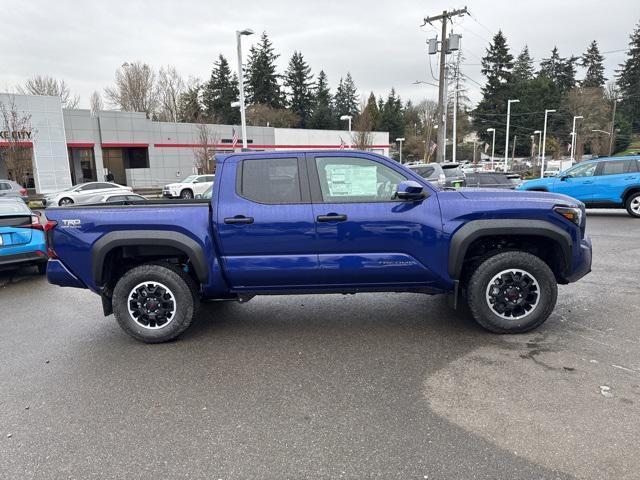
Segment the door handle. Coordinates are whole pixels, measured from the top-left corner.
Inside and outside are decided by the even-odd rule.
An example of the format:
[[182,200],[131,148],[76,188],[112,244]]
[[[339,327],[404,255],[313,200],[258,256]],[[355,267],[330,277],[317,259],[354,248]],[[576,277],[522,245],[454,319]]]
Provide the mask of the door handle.
[[591,184],[595,182],[592,180],[586,180],[588,181],[584,181],[583,184]]
[[317,217],[317,221],[320,222],[339,222],[346,221],[347,219],[347,215],[343,214],[339,214],[331,213],[332,214],[322,215],[318,215]]
[[227,224],[251,224],[255,221],[253,217],[247,217],[243,215],[237,215],[233,217],[228,217],[224,218],[224,223]]

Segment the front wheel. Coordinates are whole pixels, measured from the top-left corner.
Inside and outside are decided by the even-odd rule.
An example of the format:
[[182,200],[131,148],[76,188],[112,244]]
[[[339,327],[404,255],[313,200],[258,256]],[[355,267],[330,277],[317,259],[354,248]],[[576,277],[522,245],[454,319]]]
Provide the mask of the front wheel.
[[538,257],[526,252],[512,251],[495,255],[482,262],[471,276],[467,289],[468,304],[475,320],[484,328],[495,333],[522,333],[533,329],[544,323],[554,309],[557,298],[557,284],[554,274],[546,263]]
[[640,218],[640,192],[637,192],[629,196],[625,203],[628,214],[636,218]]
[[181,192],[180,198],[185,199],[193,199],[194,197],[194,196],[193,192],[189,189],[186,189]]
[[136,267],[125,273],[116,284],[113,293],[113,309],[116,319],[123,330],[136,339],[146,343],[159,343],[173,340],[183,333],[191,324],[195,315],[197,297],[194,293],[192,281],[187,274],[167,263],[168,264],[147,264]]

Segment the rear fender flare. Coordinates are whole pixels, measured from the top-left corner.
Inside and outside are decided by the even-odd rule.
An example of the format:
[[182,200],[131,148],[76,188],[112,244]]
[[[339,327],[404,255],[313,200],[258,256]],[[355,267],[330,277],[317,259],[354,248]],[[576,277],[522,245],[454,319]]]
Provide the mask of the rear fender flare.
[[148,245],[173,247],[183,252],[189,257],[199,281],[204,284],[208,281],[209,271],[206,256],[200,244],[186,235],[178,232],[147,230],[129,230],[108,233],[95,242],[91,252],[93,280],[97,286],[102,286],[104,262],[107,254],[115,248],[123,246],[143,246]]

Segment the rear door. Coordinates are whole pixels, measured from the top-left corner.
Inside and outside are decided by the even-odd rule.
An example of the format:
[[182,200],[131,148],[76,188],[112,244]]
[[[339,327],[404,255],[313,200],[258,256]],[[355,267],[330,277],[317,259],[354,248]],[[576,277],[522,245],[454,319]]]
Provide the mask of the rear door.
[[313,214],[317,227],[320,276],[326,286],[364,287],[379,286],[384,289],[391,285],[406,286],[427,286],[436,280],[434,268],[442,259],[438,249],[441,233],[441,218],[439,205],[435,194],[425,181],[420,182],[430,196],[420,201],[402,201],[394,198],[399,183],[409,178],[406,172],[381,157],[354,152],[336,153],[318,153],[306,154],[313,203]]
[[621,159],[619,160],[611,160],[599,162],[596,180],[594,187],[594,201],[613,202],[621,202],[623,193],[628,186],[637,184],[640,174],[637,172],[636,159]]
[[314,286],[317,282],[318,263],[316,248],[316,234],[305,164],[303,156],[284,153],[280,155],[267,154],[263,156],[252,155],[231,157],[224,163],[220,177],[219,201],[213,203],[217,205],[217,226],[221,249],[221,256],[227,277],[233,288],[237,290],[273,290]]

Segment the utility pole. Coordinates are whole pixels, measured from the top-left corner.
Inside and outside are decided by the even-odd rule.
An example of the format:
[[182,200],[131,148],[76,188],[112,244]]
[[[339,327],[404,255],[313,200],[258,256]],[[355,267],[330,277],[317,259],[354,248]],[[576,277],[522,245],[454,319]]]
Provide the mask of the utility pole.
[[610,133],[609,152],[609,156],[612,156],[613,151],[614,137],[615,119],[616,113],[616,109],[618,101],[617,95],[616,95],[613,100],[614,104],[613,105],[613,109],[611,125]]
[[512,150],[512,152],[511,165],[513,166],[515,155],[515,151],[516,145],[517,135],[514,135]]
[[450,11],[445,10],[439,15],[424,18],[424,25],[440,20],[442,25],[441,34],[440,69],[439,74],[439,96],[437,116],[439,126],[438,131],[437,162],[442,163],[444,158],[445,140],[446,136],[444,120],[444,115],[446,99],[445,80],[445,72],[447,48],[446,44],[447,34],[447,22],[456,16],[462,16],[469,13],[466,6],[462,9],[458,9]]
[[459,72],[460,54],[460,50],[458,50],[458,55],[456,64],[455,69],[455,89],[454,94],[453,117],[453,129],[452,136],[453,140],[452,149],[452,160],[454,163],[457,162],[457,118],[458,104],[459,82]]

